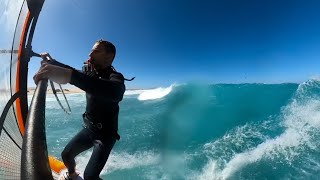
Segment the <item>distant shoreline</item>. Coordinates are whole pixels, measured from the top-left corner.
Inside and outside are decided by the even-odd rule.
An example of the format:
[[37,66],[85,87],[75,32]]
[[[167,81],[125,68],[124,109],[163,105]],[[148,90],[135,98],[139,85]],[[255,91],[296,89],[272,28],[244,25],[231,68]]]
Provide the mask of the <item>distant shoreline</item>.
[[[78,88],[74,88],[66,89],[68,88],[63,88],[64,93],[67,94],[83,93],[85,93],[84,91]],[[28,88],[27,91],[28,94],[34,94],[35,90],[35,88]],[[51,88],[48,88],[47,90],[47,94],[53,94],[53,92]],[[61,93],[61,90],[60,89],[56,89],[57,94],[58,93]]]
[[[71,94],[84,93],[86,92],[82,90],[79,88],[75,87],[73,88],[63,88],[64,93],[67,94]],[[27,91],[28,91],[27,94],[34,94],[35,89],[33,86],[32,88],[28,88]],[[132,91],[147,90],[145,89],[140,89],[136,88],[138,89],[128,89],[125,91]],[[51,88],[49,87],[48,86],[47,93],[48,94],[53,94],[53,92]],[[60,89],[56,89],[56,91],[58,94],[62,92],[61,91]]]

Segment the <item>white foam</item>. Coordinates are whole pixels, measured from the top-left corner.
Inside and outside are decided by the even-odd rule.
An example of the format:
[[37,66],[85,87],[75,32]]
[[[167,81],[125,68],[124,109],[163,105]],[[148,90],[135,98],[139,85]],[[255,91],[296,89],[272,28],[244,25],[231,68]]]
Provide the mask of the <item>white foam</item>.
[[127,96],[134,95],[138,95],[146,91],[147,90],[129,90],[125,91],[124,95]]
[[171,92],[174,85],[172,85],[166,88],[164,88],[160,87],[155,89],[145,90],[138,96],[138,98],[140,101],[149,100],[159,99],[164,97],[170,93]]
[[[160,157],[160,155],[153,153],[155,152],[150,151],[147,151],[143,152],[137,152],[133,154],[125,153],[111,153],[106,164],[101,173],[102,174],[106,174],[116,170],[129,169],[137,167],[146,166],[148,166],[159,163]],[[89,160],[92,153],[92,151],[89,151],[85,153],[76,158],[77,165],[77,169],[81,170],[79,171],[84,171],[85,167],[87,164]]]
[[261,144],[252,150],[245,152],[237,154],[227,163],[221,174],[222,179],[226,179],[228,178],[240,169],[248,164],[256,162],[264,157],[268,157],[272,159],[274,157],[272,156],[277,156],[277,153],[287,151],[287,155],[291,154],[294,155],[294,150],[291,151],[290,147],[296,147],[300,145],[304,140],[302,139],[305,138],[295,131],[290,130],[292,129],[287,129],[285,132],[278,137],[277,138],[268,140]]
[[219,179],[220,175],[221,175],[221,171],[219,170],[217,162],[213,160],[210,160],[207,164],[203,169],[203,172],[199,175],[194,175],[196,176],[189,178],[191,179],[206,180],[210,180]]
[[[281,123],[285,128],[284,132],[278,136],[272,139],[268,139],[259,145],[244,152],[240,153],[234,155],[231,160],[227,162],[223,168],[218,168],[217,164],[212,158],[203,169],[199,179],[227,179],[244,167],[249,164],[257,162],[263,158],[274,159],[278,157],[283,157],[285,161],[289,164],[302,152],[305,147],[315,149],[317,142],[312,141],[312,137],[320,128],[320,100],[314,99],[301,102],[294,101],[285,107],[282,112],[283,115]],[[214,142],[209,144],[214,145]]]

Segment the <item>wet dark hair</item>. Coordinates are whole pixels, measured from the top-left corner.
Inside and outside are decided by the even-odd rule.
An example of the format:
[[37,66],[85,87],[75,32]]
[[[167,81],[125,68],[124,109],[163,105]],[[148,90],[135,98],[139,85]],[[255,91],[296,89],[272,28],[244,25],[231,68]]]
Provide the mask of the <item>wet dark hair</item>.
[[116,49],[114,45],[110,42],[102,39],[98,40],[95,42],[103,45],[106,52],[108,53],[112,53],[114,54],[113,58],[113,60],[116,54]]

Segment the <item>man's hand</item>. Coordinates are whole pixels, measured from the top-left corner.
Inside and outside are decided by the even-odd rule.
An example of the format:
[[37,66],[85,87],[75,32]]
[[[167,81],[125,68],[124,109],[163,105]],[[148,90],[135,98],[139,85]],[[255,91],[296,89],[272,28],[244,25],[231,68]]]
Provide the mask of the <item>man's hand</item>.
[[49,79],[59,84],[65,84],[70,82],[72,73],[72,70],[70,69],[65,68],[49,64],[44,62],[35,76],[33,77],[35,84],[38,84],[39,80],[44,79]]
[[49,53],[45,52],[40,54],[42,59],[44,60],[41,61],[41,65],[45,63],[47,63],[51,60],[53,60],[53,59]]

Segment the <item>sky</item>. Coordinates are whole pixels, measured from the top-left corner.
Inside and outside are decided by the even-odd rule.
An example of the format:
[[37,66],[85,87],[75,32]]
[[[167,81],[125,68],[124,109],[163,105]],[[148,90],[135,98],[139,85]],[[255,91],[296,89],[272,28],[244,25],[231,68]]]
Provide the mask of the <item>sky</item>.
[[[134,81],[126,83],[127,88],[142,88],[165,87],[175,83],[179,84],[191,82],[210,83],[285,83],[289,82],[300,83],[319,75],[320,61],[320,1],[314,0],[307,1],[287,0],[164,0],[92,0],[88,1],[82,0],[46,0],[38,21],[33,41],[33,51],[38,52],[49,52],[56,60],[81,70],[84,61],[88,59],[88,55],[95,41],[102,38],[114,43],[117,49],[117,53],[113,66],[127,78],[136,77]],[[32,77],[40,66],[40,58],[32,58],[29,67],[29,86],[35,86]]]

